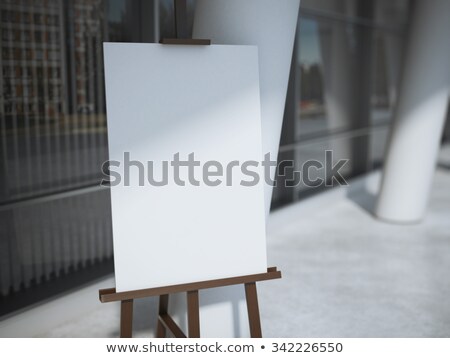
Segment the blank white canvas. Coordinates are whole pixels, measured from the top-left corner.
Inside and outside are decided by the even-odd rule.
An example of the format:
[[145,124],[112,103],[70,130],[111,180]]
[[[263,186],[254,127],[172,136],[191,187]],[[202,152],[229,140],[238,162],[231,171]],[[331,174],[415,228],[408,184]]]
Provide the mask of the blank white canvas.
[[[190,152],[202,165],[209,160],[220,161],[225,169],[228,162],[253,160],[261,163],[262,153],[257,48],[253,46],[214,45],[208,46],[114,43],[104,43],[108,130],[109,159],[121,162],[120,168],[112,168],[123,176],[123,152],[129,152],[131,160],[153,161],[157,179],[161,177],[161,161],[170,161],[175,153],[180,153],[180,159],[185,160]],[[195,178],[201,181],[198,187],[188,183],[181,187],[174,183],[171,169],[169,164],[169,186],[154,187],[146,181],[144,186],[139,186],[137,169],[131,171],[130,187],[123,182],[111,188],[115,273],[117,292],[265,272],[267,267],[266,255],[263,174],[262,165],[250,169],[259,173],[260,182],[253,186],[241,186],[240,180],[251,180],[237,168],[233,168],[231,185],[207,186],[202,182],[201,167],[195,169]],[[182,179],[187,179],[187,171],[181,171]]]

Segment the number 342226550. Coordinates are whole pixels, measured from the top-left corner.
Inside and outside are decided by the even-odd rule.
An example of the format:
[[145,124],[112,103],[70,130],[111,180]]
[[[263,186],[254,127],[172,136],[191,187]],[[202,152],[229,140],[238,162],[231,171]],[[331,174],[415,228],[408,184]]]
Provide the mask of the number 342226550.
[[344,346],[340,343],[302,343],[299,342],[295,343],[272,343],[272,352],[300,353],[321,352],[329,352],[327,353],[336,352],[342,352]]

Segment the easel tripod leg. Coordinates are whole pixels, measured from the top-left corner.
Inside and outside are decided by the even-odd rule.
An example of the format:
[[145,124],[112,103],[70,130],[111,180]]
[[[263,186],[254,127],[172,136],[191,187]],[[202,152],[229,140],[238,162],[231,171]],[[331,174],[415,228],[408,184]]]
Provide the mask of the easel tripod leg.
[[255,282],[245,283],[245,289],[247,305],[248,314],[249,320],[250,334],[252,338],[262,338],[262,333],[260,319],[259,308],[257,296],[256,284]]
[[169,296],[170,295],[166,294],[164,295],[160,295],[159,302],[158,322],[157,323],[156,338],[165,338],[166,336],[166,329],[164,325],[161,320],[161,316],[167,314],[168,310],[168,304]]
[[121,301],[121,307],[120,330],[120,337],[123,338],[131,338],[132,336],[132,332],[133,310],[133,299],[128,299],[130,300],[125,300]]
[[188,338],[200,338],[200,332],[199,309],[199,294],[197,289],[193,291],[188,291],[187,294],[188,318]]

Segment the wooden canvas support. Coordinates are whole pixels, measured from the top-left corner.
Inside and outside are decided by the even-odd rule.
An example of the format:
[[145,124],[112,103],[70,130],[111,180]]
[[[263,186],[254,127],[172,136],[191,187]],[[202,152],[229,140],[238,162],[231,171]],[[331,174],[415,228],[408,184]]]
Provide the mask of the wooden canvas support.
[[247,308],[249,320],[250,333],[251,337],[262,337],[262,333],[259,314],[259,309],[257,297],[256,282],[251,282],[249,283],[245,283],[245,291],[247,304]]
[[[169,332],[176,338],[200,338],[200,324],[199,291],[204,289],[220,287],[241,284],[245,284],[245,290],[251,338],[261,338],[262,334],[257,295],[256,282],[281,278],[281,272],[276,269],[276,267],[271,267],[264,273],[198,282],[130,291],[116,293],[116,288],[103,289],[99,290],[99,298],[102,303],[120,301],[121,303],[120,338],[132,338],[133,304],[133,299],[155,296],[159,296],[158,319],[156,329],[156,338],[165,338]],[[169,294],[186,292],[188,312],[188,335],[186,335],[168,313]]]
[[124,338],[131,338],[132,336],[132,328],[133,306],[133,300],[131,299],[127,299],[129,300],[125,300],[121,301],[121,305],[120,336]]

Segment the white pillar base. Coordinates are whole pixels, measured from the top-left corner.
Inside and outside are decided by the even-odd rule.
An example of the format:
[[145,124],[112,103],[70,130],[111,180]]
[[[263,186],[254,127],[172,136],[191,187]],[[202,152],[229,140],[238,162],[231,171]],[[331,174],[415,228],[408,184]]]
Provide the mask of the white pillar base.
[[450,0],[417,0],[410,26],[409,41],[405,56],[402,81],[396,113],[392,127],[384,167],[382,183],[375,212],[376,217],[387,221],[403,223],[413,223],[422,219],[425,213],[434,172],[443,128],[445,122],[450,86],[450,22],[448,18],[450,11]]

